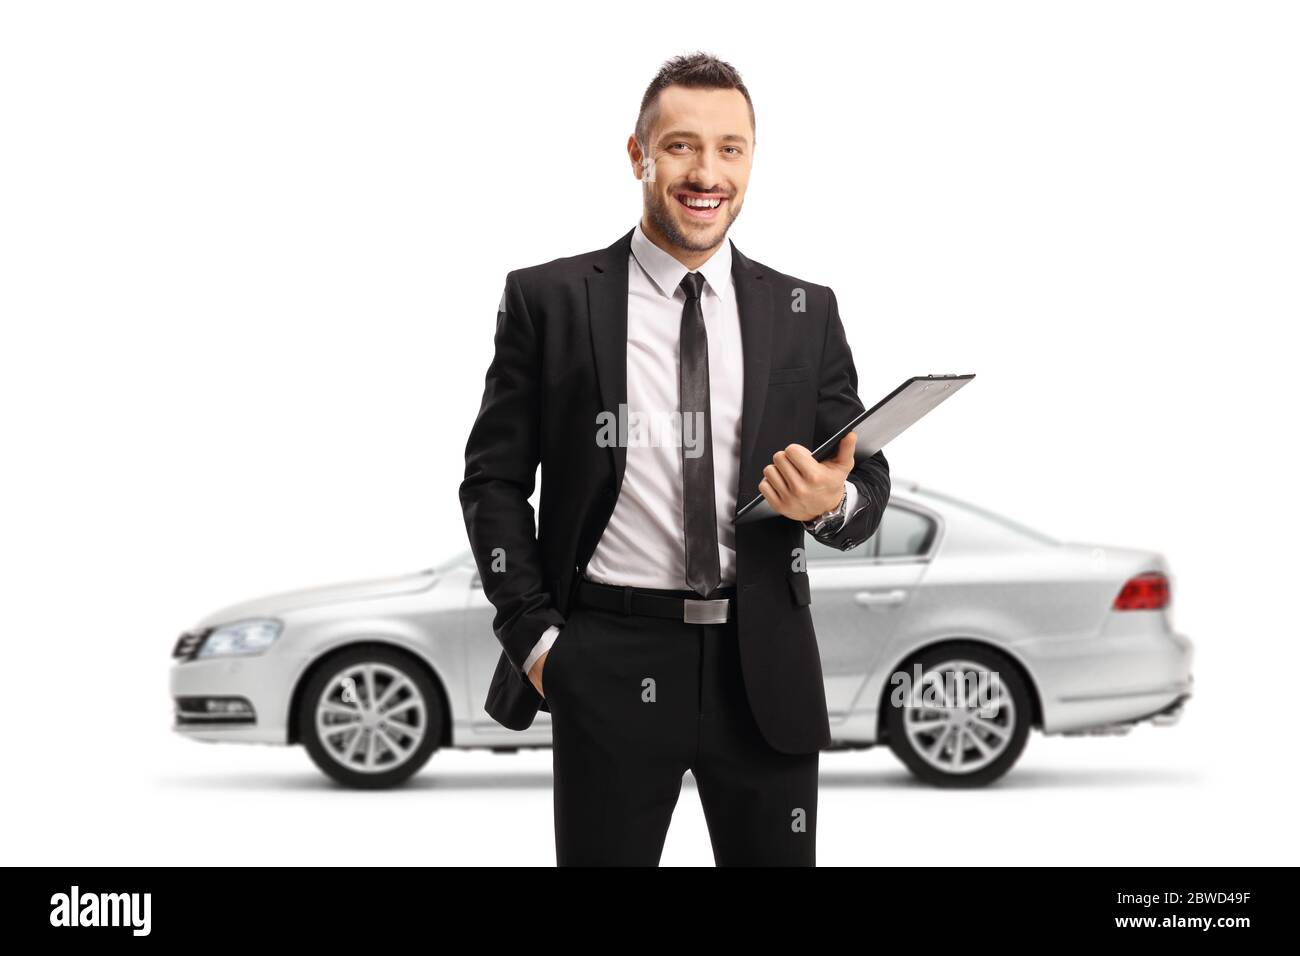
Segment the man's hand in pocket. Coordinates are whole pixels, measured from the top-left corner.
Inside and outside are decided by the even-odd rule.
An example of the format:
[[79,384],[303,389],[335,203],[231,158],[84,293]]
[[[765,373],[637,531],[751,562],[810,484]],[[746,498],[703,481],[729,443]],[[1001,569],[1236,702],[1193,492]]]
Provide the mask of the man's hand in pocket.
[[545,696],[543,689],[542,676],[545,662],[549,654],[549,648],[534,662],[527,676],[540,696]]

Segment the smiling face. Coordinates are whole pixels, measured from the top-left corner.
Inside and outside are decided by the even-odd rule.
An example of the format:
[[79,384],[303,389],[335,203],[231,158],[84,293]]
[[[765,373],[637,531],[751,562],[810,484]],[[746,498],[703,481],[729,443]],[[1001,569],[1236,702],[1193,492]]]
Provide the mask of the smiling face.
[[736,89],[702,89],[671,85],[659,92],[656,112],[647,137],[648,145],[644,154],[635,136],[629,138],[628,149],[635,175],[643,182],[644,214],[641,227],[655,243],[670,250],[687,265],[702,263],[721,242],[741,209],[751,170],[754,132],[746,96]]

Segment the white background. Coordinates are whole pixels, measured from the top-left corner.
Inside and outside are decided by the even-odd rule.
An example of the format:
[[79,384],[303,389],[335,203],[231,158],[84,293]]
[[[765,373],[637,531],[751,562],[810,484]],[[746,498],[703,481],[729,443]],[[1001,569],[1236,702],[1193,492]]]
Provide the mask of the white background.
[[[3,396],[4,860],[46,864],[553,863],[549,755],[438,754],[408,788],[369,795],[330,787],[300,749],[200,745],[170,732],[169,651],[177,634],[211,609],[270,591],[427,568],[466,544],[456,492],[506,271],[608,245],[637,222],[640,193],[623,151],[644,87],[667,56],[706,48],[739,68],[756,102],[758,143],[748,198],[731,236],[750,257],[836,290],[868,401],[915,373],[977,372],[974,384],[886,451],[894,473],[974,501],[1065,539],[1159,549],[1174,568],[1174,624],[1196,642],[1196,695],[1180,725],[1113,738],[1032,738],[1020,764],[994,789],[946,793],[917,786],[886,750],[823,755],[819,862],[1151,864],[1294,863],[1296,625],[1291,617],[1296,516],[1293,394],[1300,241],[1298,16],[1286,3],[525,4],[260,3],[8,3],[0,11],[0,388]],[[687,785],[668,839],[664,864],[712,863],[697,794]]]

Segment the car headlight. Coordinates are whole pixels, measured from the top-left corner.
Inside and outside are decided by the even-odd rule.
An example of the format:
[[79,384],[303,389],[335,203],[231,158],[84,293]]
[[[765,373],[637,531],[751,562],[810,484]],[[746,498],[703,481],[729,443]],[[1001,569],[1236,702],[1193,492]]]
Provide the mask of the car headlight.
[[275,619],[257,618],[232,623],[218,627],[212,631],[202,645],[196,657],[201,658],[223,656],[254,655],[265,651],[279,635],[282,629],[282,622]]

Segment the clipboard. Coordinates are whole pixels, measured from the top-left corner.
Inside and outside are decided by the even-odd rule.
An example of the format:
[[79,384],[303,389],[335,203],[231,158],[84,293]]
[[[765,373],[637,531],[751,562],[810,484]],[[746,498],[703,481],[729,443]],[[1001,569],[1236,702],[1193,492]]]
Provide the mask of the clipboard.
[[[818,462],[833,457],[841,440],[851,431],[857,433],[854,460],[861,461],[867,459],[973,379],[975,373],[916,376],[909,378],[869,409],[860,413],[811,453]],[[737,511],[735,522],[739,524],[779,516],[760,493]]]

